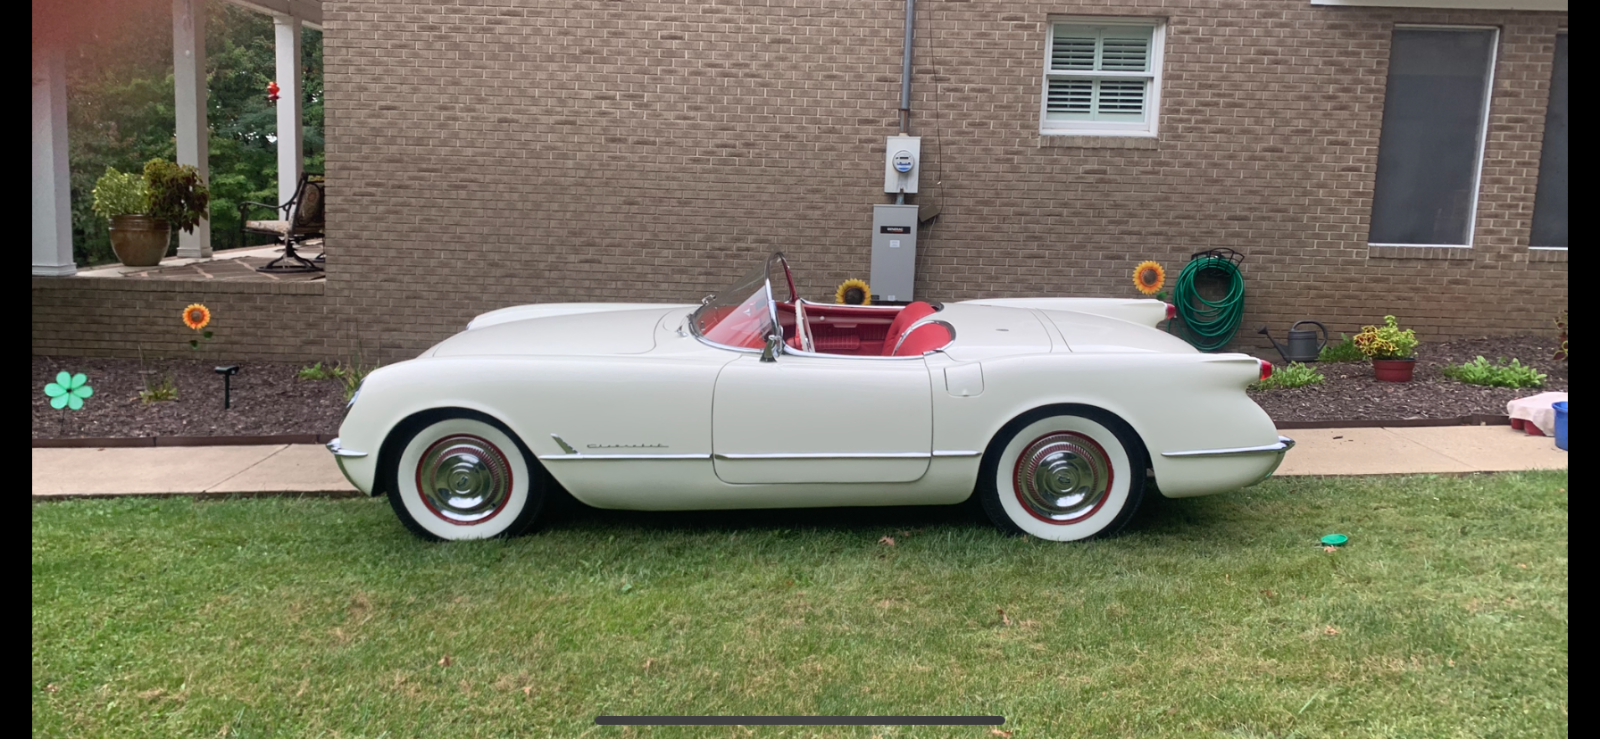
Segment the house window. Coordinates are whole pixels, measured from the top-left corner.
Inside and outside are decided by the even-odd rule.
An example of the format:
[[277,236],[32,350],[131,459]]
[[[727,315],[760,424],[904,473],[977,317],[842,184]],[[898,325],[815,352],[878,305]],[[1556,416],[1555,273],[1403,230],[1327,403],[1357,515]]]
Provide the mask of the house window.
[[1137,136],[1155,136],[1157,120],[1163,32],[1161,24],[1148,20],[1068,20],[1051,23],[1046,49],[1041,131],[1046,134]]
[[1496,29],[1400,27],[1393,34],[1368,242],[1375,245],[1469,247],[1471,243],[1497,38]]
[[1562,32],[1556,38],[1550,94],[1545,125],[1530,244],[1533,248],[1566,249],[1568,244],[1568,35]]

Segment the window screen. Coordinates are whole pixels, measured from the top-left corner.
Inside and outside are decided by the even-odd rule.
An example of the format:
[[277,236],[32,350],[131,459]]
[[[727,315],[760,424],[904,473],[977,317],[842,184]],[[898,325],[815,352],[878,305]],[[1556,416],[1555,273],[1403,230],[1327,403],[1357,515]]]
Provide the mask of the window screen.
[[1550,95],[1546,119],[1530,245],[1537,247],[1568,247],[1568,34],[1559,34],[1556,41]]
[[1496,38],[1496,30],[1404,29],[1394,31],[1381,132],[1369,242],[1376,244],[1423,245],[1470,245],[1486,109]]

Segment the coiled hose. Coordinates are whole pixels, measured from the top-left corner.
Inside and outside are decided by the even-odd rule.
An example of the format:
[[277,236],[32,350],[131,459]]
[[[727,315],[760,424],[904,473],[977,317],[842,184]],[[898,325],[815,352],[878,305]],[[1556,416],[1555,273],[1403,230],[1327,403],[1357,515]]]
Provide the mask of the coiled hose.
[[[1209,352],[1220,350],[1234,337],[1242,321],[1245,295],[1244,280],[1236,262],[1216,255],[1193,258],[1184,268],[1175,281],[1173,292],[1174,301],[1181,323],[1179,335],[1199,350]],[[1201,296],[1196,286],[1197,277],[1208,270],[1217,272],[1227,285],[1226,295],[1214,301]],[[1169,331],[1177,321],[1168,321]]]

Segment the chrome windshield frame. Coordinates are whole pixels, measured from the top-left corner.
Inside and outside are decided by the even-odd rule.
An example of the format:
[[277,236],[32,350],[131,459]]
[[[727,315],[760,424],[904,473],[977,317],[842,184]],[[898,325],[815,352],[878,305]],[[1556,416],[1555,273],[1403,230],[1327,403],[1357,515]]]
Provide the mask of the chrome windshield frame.
[[[775,260],[783,267],[791,292],[791,296],[795,296],[792,277],[785,257],[782,252],[774,252],[768,256],[763,265],[766,276],[762,283],[768,315],[772,331],[781,332],[774,292],[770,275]],[[712,298],[727,290],[725,289],[708,297],[687,316],[688,331],[698,340],[707,346],[744,353],[760,354],[765,349],[733,346],[714,341],[704,336],[700,330],[696,315],[707,308]]]

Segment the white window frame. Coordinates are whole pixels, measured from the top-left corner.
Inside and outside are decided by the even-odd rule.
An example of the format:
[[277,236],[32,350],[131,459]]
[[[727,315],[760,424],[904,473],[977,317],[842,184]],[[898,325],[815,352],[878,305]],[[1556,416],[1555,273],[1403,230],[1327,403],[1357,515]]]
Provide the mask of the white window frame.
[[[1414,24],[1396,23],[1392,30],[1473,31],[1492,31],[1490,55],[1485,85],[1485,97],[1480,122],[1480,136],[1474,170],[1473,183],[1468,215],[1468,226],[1465,244],[1417,244],[1369,242],[1368,247],[1429,248],[1472,249],[1476,233],[1476,217],[1481,195],[1482,174],[1488,136],[1490,116],[1494,106],[1494,87],[1497,69],[1500,32],[1499,26],[1429,24]],[[1374,169],[1374,197],[1376,197],[1376,169]],[[1388,94],[1386,77],[1385,97]],[[1369,233],[1371,211],[1369,205]],[[1391,61],[1393,55],[1391,34]],[[1379,122],[1381,132],[1382,118]]]
[[[1044,50],[1043,71],[1040,82],[1040,135],[1142,137],[1156,137],[1158,130],[1166,23],[1164,19],[1131,17],[1117,18],[1067,16],[1048,18]],[[1062,71],[1050,69],[1055,30],[1058,25],[1121,26],[1152,29],[1150,68],[1148,72]],[[1146,101],[1146,120],[1140,123],[1092,121],[1048,121],[1049,84],[1052,78],[1103,79],[1149,79],[1149,86]]]

